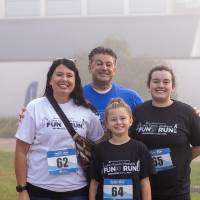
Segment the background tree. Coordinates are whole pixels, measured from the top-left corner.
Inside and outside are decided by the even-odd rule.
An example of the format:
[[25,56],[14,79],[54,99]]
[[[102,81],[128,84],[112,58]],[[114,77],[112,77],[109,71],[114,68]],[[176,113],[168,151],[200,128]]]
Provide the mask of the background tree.
[[[149,97],[149,95],[146,86],[147,75],[149,70],[154,66],[159,63],[159,61],[154,59],[142,57],[136,57],[132,56],[132,54],[126,41],[122,38],[114,36],[110,36],[104,40],[101,45],[112,48],[117,54],[118,58],[117,63],[117,73],[115,79],[115,81],[125,86],[133,89],[139,92],[139,93],[146,101]],[[77,52],[75,56],[77,60],[77,66],[79,69],[83,84],[87,83],[91,81],[91,76],[89,75],[88,68],[88,56],[89,52]]]

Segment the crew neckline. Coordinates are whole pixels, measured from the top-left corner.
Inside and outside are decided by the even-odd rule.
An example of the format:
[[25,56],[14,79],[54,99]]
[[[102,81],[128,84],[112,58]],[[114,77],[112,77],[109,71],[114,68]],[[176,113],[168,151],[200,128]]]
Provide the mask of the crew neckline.
[[108,140],[108,143],[114,146],[120,146],[128,144],[131,140],[131,138],[128,139],[130,140],[125,141],[125,142],[120,144],[116,144],[112,143]]
[[109,92],[111,90],[113,85],[111,85],[111,87],[106,90],[102,91],[103,90],[99,90],[95,88],[91,85],[92,89],[96,92],[100,94],[104,94]]

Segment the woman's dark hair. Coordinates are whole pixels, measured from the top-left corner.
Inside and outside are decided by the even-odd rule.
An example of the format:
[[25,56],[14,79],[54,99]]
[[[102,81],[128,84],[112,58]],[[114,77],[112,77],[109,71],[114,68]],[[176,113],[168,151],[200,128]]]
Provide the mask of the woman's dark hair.
[[175,82],[175,76],[172,69],[171,69],[167,66],[163,65],[160,65],[156,66],[149,71],[147,81],[147,85],[149,88],[151,80],[153,72],[158,71],[166,71],[170,73],[171,74],[172,82],[172,87],[175,87],[176,83]]
[[95,112],[97,112],[96,111],[94,107],[91,103],[86,100],[83,94],[83,91],[81,81],[78,70],[76,67],[75,63],[72,60],[64,58],[61,58],[54,60],[47,73],[46,87],[45,88],[44,96],[53,96],[53,90],[51,84],[50,86],[50,81],[55,70],[59,65],[63,65],[74,72],[75,76],[75,87],[73,91],[70,96],[74,101],[74,102],[76,105],[80,105],[90,109]]

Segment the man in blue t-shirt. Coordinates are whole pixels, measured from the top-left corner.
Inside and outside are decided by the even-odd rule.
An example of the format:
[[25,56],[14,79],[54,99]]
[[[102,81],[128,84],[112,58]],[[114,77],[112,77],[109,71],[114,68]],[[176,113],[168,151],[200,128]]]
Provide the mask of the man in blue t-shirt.
[[[93,104],[97,111],[100,116],[101,122],[103,126],[104,122],[104,112],[107,105],[112,98],[120,97],[123,98],[126,103],[130,106],[132,110],[139,104],[143,103],[143,100],[136,91],[133,90],[113,82],[113,79],[116,73],[116,68],[117,54],[111,49],[100,46],[95,48],[90,52],[89,57],[89,71],[92,77],[92,82],[84,86],[83,89],[85,97]],[[23,118],[23,113],[25,109],[21,109],[23,110],[19,113],[19,118]]]
[[92,82],[84,86],[83,88],[85,96],[95,107],[100,116],[102,124],[103,124],[104,114],[105,109],[109,101],[113,98],[120,97],[124,99],[125,101],[131,108],[133,110],[136,105],[140,104],[144,101],[143,100],[136,91],[130,89],[122,86],[113,82],[113,79],[116,73],[116,64],[117,56],[113,50],[111,49],[100,46],[95,48],[90,52],[89,57],[89,71],[91,74],[92,78]]

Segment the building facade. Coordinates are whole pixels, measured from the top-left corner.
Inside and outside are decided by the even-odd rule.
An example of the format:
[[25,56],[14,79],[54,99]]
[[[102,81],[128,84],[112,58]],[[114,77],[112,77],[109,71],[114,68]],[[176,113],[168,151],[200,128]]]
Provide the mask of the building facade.
[[[69,58],[78,55],[87,55],[91,49],[103,43],[108,40],[114,41],[120,41],[125,44],[132,57],[163,60],[173,66],[177,73],[177,76],[181,75],[178,85],[178,98],[182,99],[186,102],[200,107],[197,100],[200,98],[198,92],[193,92],[191,97],[191,90],[198,90],[197,85],[200,85],[196,80],[192,80],[194,75],[188,72],[188,66],[194,72],[200,63],[200,0],[156,0],[152,1],[146,0],[27,0],[0,0],[0,67],[1,71],[4,75],[0,80],[1,94],[3,101],[1,105],[0,115],[16,115],[17,112],[23,105],[26,88],[31,81],[37,81],[40,83],[39,88],[39,95],[41,95],[44,83],[45,74],[51,60],[57,57],[65,57]],[[184,87],[188,81],[190,87]],[[134,84],[129,86],[134,88]],[[6,108],[10,108],[9,112]]]

